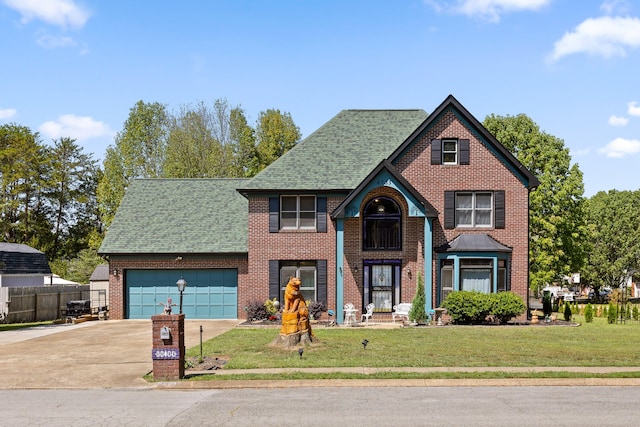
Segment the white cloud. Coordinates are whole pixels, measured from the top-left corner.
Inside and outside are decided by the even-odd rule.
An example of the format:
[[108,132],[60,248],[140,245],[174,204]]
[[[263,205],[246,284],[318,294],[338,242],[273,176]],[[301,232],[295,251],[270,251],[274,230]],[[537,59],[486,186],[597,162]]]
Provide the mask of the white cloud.
[[617,14],[625,14],[629,11],[630,7],[628,1],[624,0],[607,0],[599,7],[603,12],[608,15]]
[[17,109],[7,108],[6,109],[0,108],[0,120],[5,120],[9,119],[13,117],[17,114]]
[[424,0],[429,4],[438,12],[447,11],[453,13],[461,14],[473,17],[479,17],[487,20],[491,22],[499,22],[501,15],[510,12],[515,12],[523,10],[537,10],[549,4],[553,0],[457,0],[452,6],[451,2],[439,0]]
[[75,46],[76,44],[73,38],[66,36],[55,36],[44,34],[39,36],[36,40],[37,44],[45,48],[51,49],[65,47]]
[[622,117],[620,117],[612,115],[613,116],[610,116],[608,121],[609,125],[614,126],[625,126],[628,122],[628,118]]
[[71,114],[67,114],[59,117],[57,121],[48,121],[42,124],[39,128],[40,133],[52,139],[57,139],[61,137],[68,137],[79,140],[108,136],[112,136],[115,134],[108,125],[103,122],[95,120],[89,116],[82,117]]
[[73,0],[1,0],[6,6],[17,11],[21,14],[23,23],[27,23],[35,19],[64,28],[82,28],[88,20],[91,14],[88,10],[79,5]]
[[628,155],[636,154],[640,152],[640,140],[620,138],[617,138],[610,142],[604,147],[598,150],[599,153],[603,154],[607,157],[614,158],[622,158]]
[[557,60],[564,56],[577,53],[584,53],[602,56],[606,58],[613,56],[625,56],[627,49],[640,47],[640,19],[633,17],[613,17],[606,16],[597,18],[589,18],[576,27],[574,31],[566,34],[554,44],[554,49],[549,59],[553,61]]
[[632,116],[640,116],[640,106],[636,105],[639,104],[635,101],[631,102],[630,102],[627,104],[628,108],[628,114]]

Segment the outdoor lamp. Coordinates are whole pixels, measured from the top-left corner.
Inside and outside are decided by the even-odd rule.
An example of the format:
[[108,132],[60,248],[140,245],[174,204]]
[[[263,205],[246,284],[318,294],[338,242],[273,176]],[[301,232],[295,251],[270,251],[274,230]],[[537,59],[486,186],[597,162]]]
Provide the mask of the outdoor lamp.
[[183,293],[187,285],[187,282],[181,277],[176,283],[177,286],[180,294],[179,311],[180,314],[182,314],[183,298]]

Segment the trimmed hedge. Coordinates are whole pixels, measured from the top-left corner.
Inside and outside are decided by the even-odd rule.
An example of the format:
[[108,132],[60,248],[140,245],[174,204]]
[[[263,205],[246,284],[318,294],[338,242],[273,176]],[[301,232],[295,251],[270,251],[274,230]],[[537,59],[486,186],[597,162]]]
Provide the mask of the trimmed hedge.
[[476,291],[455,291],[450,293],[442,304],[442,307],[446,308],[454,323],[463,324],[476,324],[485,322],[488,316],[493,316],[503,324],[507,322],[514,317],[523,314],[526,310],[526,306],[522,298],[512,292],[489,293],[489,294]]

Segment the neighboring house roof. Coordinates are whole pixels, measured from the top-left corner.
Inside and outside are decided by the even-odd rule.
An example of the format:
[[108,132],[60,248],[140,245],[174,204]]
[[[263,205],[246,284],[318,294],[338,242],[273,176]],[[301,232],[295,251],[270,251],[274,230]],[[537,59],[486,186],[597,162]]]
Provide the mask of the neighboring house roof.
[[59,275],[53,274],[51,275],[44,276],[43,280],[43,284],[46,285],[80,285],[79,283],[61,278]]
[[415,130],[428,117],[424,110],[344,110],[337,115],[237,190],[244,194],[254,191],[318,190],[328,192],[332,190],[349,191],[355,188]]
[[44,253],[24,244],[8,243],[0,242],[0,274],[52,274],[48,262]]
[[109,265],[107,264],[99,264],[101,265],[97,265],[90,277],[90,282],[99,281],[108,281],[109,279]]
[[512,252],[512,249],[498,242],[487,234],[461,234],[450,242],[435,249],[438,252]]
[[508,150],[452,95],[449,95],[409,137],[399,146],[389,158],[390,162],[394,163],[397,158],[401,157],[404,153],[412,144],[420,139],[421,134],[427,130],[431,125],[439,120],[441,116],[446,110],[451,109],[460,117],[462,121],[470,130],[478,135],[482,141],[490,146],[487,148],[493,149],[501,160],[516,174],[520,177],[527,188],[532,189],[537,187],[540,183],[533,173],[526,168],[522,163],[518,161],[512,153]]
[[138,179],[131,183],[108,230],[98,253],[103,254],[137,254],[158,253],[169,254],[192,253],[246,253],[248,249],[248,201],[235,190],[247,182],[243,179]]

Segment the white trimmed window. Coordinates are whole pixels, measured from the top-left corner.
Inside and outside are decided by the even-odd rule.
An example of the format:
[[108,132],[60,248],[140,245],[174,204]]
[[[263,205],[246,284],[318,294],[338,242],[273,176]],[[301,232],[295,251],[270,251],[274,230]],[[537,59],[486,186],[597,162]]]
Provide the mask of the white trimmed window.
[[280,269],[280,300],[284,301],[283,297],[286,286],[291,277],[298,277],[301,281],[301,286],[300,288],[302,296],[306,301],[316,301],[317,299],[316,291],[317,277],[317,270],[315,262],[283,262]]
[[281,229],[286,230],[308,229],[312,230],[316,229],[316,197],[313,195],[282,195],[280,203],[280,221]]
[[455,194],[455,227],[491,227],[493,223],[493,192],[459,192]]
[[453,139],[446,139],[442,141],[442,164],[449,165],[453,165],[458,164],[458,141]]

